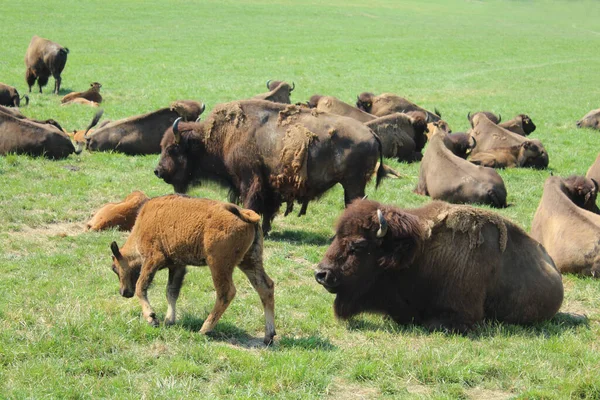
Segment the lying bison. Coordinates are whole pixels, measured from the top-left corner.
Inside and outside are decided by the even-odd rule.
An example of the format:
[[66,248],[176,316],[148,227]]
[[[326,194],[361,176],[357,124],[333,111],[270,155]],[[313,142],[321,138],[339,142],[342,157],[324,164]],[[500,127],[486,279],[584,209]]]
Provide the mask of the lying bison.
[[352,118],[365,123],[373,120],[378,117],[363,111],[332,96],[313,95],[308,102],[308,106],[323,112],[327,112],[338,115]]
[[60,89],[61,81],[61,74],[65,66],[67,59],[68,49],[54,42],[34,35],[31,40],[25,55],[26,75],[26,80],[29,87],[29,93],[37,80],[39,87],[40,93],[42,93],[42,87],[46,85],[51,74],[55,78],[55,83],[53,93],[58,94]]
[[596,109],[589,112],[583,117],[579,120],[578,120],[576,124],[578,128],[585,128],[600,129],[600,109]]
[[519,114],[511,120],[498,124],[501,127],[522,136],[527,136],[536,130],[536,126],[528,115],[524,114]]
[[190,121],[199,121],[200,116],[205,110],[205,104],[197,101],[189,100],[178,100],[170,103],[170,109],[178,114],[185,122]]
[[528,165],[532,165],[538,159],[542,157],[544,150],[539,146],[539,142],[531,141],[525,141],[520,144],[508,147],[501,147],[479,152],[471,157],[469,161],[474,164],[492,168],[515,168],[524,167]]
[[160,160],[155,170],[156,176],[173,185],[176,192],[184,193],[195,180],[208,179],[223,183],[231,190],[231,200],[239,199],[245,207],[263,215],[263,232],[268,233],[273,219],[282,202],[288,203],[287,216],[296,200],[302,204],[300,215],[304,214],[309,201],[319,196],[339,182],[343,186],[345,203],[349,204],[354,198],[365,196],[365,187],[380,162],[377,172],[377,185],[385,173],[382,161],[381,143],[369,128],[355,120],[326,113],[314,113],[305,108],[258,100],[244,100],[218,105],[206,120],[199,123],[175,123],[172,130],[166,131],[161,144],[162,150]]
[[263,100],[270,101],[278,103],[289,104],[291,103],[290,97],[292,92],[295,88],[295,83],[291,87],[287,82],[277,81],[273,81],[275,82],[267,81],[267,87],[269,88],[269,92],[263,93],[252,97],[252,99],[257,100]]
[[434,113],[433,113],[420,107],[406,99],[391,93],[386,93],[376,96],[372,93],[364,92],[357,96],[356,107],[375,116],[383,116],[398,112],[420,111],[426,113],[429,118],[427,119],[435,122],[441,119],[441,113],[436,109]]
[[389,115],[377,118],[364,124],[372,129],[381,139],[384,157],[389,158],[395,158],[399,161],[412,162],[421,160],[423,156],[421,152],[427,141],[427,123],[422,116],[418,116],[412,117],[406,114],[400,113],[394,113]]
[[596,199],[598,191],[598,183],[594,180],[579,176],[573,176],[566,179],[551,175],[546,181],[543,194],[532,222],[531,235],[543,245],[554,261],[559,270],[564,273],[573,273],[600,278],[600,217],[596,203]]
[[84,99],[89,102],[93,102],[99,104],[102,102],[102,97],[100,94],[100,88],[102,87],[101,83],[97,82],[90,83],[90,88],[83,92],[72,92],[66,95],[61,99],[61,103],[66,104],[74,101],[78,99]]
[[400,324],[418,324],[430,329],[441,329],[458,332],[466,332],[485,319],[514,324],[527,324],[549,319],[558,311],[563,299],[563,287],[561,277],[551,258],[541,246],[516,225],[496,214],[468,206],[459,206],[437,201],[416,209],[403,209],[366,200],[352,202],[340,218],[333,241],[315,272],[316,281],[330,292],[335,293],[334,310],[337,317],[346,319],[363,312],[385,314]]
[[252,211],[240,209],[234,205],[206,199],[199,199],[176,195],[169,195],[148,200],[141,210],[126,244],[120,250],[116,242],[112,242],[113,262],[112,268],[119,278],[121,295],[128,298],[136,295],[141,302],[144,318],[155,327],[159,323],[147,297],[147,290],[156,272],[167,267],[169,272],[167,288],[168,309],[165,319],[165,325],[174,324],[176,319],[176,304],[186,272],[186,265],[209,266],[216,292],[215,305],[203,324],[200,333],[207,333],[212,330],[233,299],[236,293],[232,275],[237,265],[243,271],[260,297],[264,309],[265,321],[264,343],[269,344],[275,335],[274,314],[274,284],[263,269],[263,239],[258,224],[260,217]]
[[26,118],[19,118],[12,114],[4,112],[0,109],[0,155],[5,155],[9,153],[26,154],[33,156],[44,156],[53,159],[65,158],[76,151],[68,135],[54,125],[35,122]]
[[506,207],[506,198],[507,194],[505,185],[501,177],[494,169],[475,165],[452,153],[450,149],[453,144],[445,133],[436,129],[429,145],[426,150],[420,167],[418,184],[415,190],[417,194],[426,195],[434,199],[443,200],[454,203],[473,203],[486,204],[497,208]]
[[137,215],[140,209],[149,198],[142,191],[134,191],[127,196],[123,201],[116,203],[109,203],[100,208],[86,224],[86,229],[94,231],[104,230],[116,227],[120,230],[129,231],[133,228]]
[[24,98],[26,102],[25,106],[29,104],[29,97],[26,95],[20,96],[16,88],[10,86],[0,82],[0,105],[8,107],[20,107],[21,100]]
[[502,118],[500,114],[497,117],[494,113],[487,111],[479,111],[472,114],[470,112],[467,114],[467,118],[470,123],[472,128],[474,125],[473,120],[476,115],[480,114],[484,115],[494,124],[498,124],[500,123]]

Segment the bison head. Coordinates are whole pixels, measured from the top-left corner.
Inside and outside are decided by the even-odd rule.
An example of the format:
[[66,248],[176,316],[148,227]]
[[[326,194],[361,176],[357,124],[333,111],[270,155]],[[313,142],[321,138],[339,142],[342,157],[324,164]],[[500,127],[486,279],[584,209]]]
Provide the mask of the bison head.
[[464,133],[456,133],[454,134],[447,134],[444,138],[444,143],[447,148],[455,155],[461,158],[466,159],[477,144],[475,138],[468,134]]
[[536,140],[525,141],[522,145],[523,146],[521,152],[525,151],[526,157],[523,161],[522,164],[523,167],[529,167],[537,169],[546,169],[549,163],[549,159],[548,154],[544,147],[540,141],[536,139]]
[[161,142],[161,153],[159,161],[154,173],[157,177],[162,179],[168,184],[172,184],[176,193],[186,193],[192,178],[191,167],[188,153],[190,149],[189,141],[187,136],[183,136],[179,130],[179,124],[182,118],[178,118],[173,122],[172,136],[168,129]]
[[120,284],[120,293],[122,297],[130,298],[134,296],[136,284],[140,274],[141,266],[130,266],[126,258],[122,255],[116,242],[113,241],[110,246],[113,254],[112,270],[118,276]]
[[587,128],[600,129],[600,109],[592,110],[581,119],[576,124],[578,128]]
[[536,127],[536,126],[532,121],[528,115],[524,114],[520,114],[516,117],[521,121],[522,128],[525,134],[525,136],[527,136],[534,131],[535,131]]
[[368,113],[370,113],[372,109],[373,100],[375,96],[373,93],[365,92],[364,92],[357,96],[357,98],[356,107]]
[[410,268],[422,241],[424,230],[417,216],[405,213],[400,210],[383,206],[376,202],[364,200],[356,200],[348,207],[339,220],[335,237],[315,272],[315,280],[330,292],[337,294],[334,306],[335,312],[338,317],[346,319],[362,311],[378,310],[382,287],[392,280],[392,276]]
[[596,180],[580,176],[571,176],[566,178],[564,182],[567,196],[570,198],[573,203],[582,208],[595,213],[600,213],[600,211],[596,204],[596,202],[598,191],[598,184]]

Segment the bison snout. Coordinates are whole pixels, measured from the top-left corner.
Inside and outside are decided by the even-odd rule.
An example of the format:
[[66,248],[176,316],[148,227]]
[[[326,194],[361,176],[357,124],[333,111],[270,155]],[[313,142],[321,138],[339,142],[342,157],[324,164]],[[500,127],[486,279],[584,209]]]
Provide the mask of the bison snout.
[[155,176],[158,176],[156,177],[161,178],[160,174],[161,175],[159,170],[157,169],[155,169],[154,172]]
[[129,298],[133,297],[134,294],[132,290],[128,289],[120,288],[120,295],[126,298]]
[[337,287],[339,283],[332,271],[327,269],[317,269],[315,272],[315,278],[318,283],[325,287],[328,291],[333,292],[333,289]]

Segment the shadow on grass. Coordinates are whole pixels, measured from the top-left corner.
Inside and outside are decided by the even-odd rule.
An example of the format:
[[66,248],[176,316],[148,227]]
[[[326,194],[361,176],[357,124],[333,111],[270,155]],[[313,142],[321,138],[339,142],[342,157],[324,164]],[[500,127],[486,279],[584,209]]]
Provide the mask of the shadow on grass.
[[332,344],[328,339],[324,339],[318,336],[314,336],[302,337],[298,338],[292,337],[281,337],[275,349],[280,350],[295,349],[310,350],[333,351],[338,350],[338,347]]
[[273,231],[269,233],[269,236],[267,236],[267,240],[278,242],[288,242],[293,244],[306,245],[327,245],[331,243],[333,237],[329,237],[312,232],[302,231],[298,231],[284,230],[282,231]]
[[565,332],[569,332],[581,327],[589,329],[589,320],[587,316],[581,314],[558,312],[551,320],[534,324],[526,325],[522,325],[508,324],[496,321],[489,320],[477,325],[474,329],[463,335],[444,331],[430,331],[419,325],[399,325],[395,323],[390,319],[384,317],[380,323],[355,317],[347,322],[348,329],[354,331],[382,331],[392,333],[400,333],[424,336],[434,333],[440,333],[448,335],[460,335],[475,340],[491,337],[501,336],[552,337],[561,335]]

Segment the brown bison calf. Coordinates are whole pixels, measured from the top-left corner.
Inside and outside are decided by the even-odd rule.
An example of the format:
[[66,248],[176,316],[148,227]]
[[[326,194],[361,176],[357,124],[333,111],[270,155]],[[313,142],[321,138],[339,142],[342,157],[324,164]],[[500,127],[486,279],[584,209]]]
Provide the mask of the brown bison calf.
[[87,230],[99,231],[115,227],[121,230],[127,231],[131,230],[134,225],[139,210],[149,198],[142,191],[134,191],[127,196],[122,202],[114,203],[109,203],[105,205],[96,212],[92,218],[86,225]]
[[600,129],[600,108],[598,109],[592,110],[589,112],[579,120],[577,121],[576,126],[579,128],[585,128]]
[[112,269],[120,277],[120,295],[129,298],[135,294],[141,302],[144,318],[154,327],[159,323],[147,297],[147,290],[156,272],[167,267],[169,271],[167,290],[168,308],[164,324],[174,324],[176,317],[176,304],[186,271],[186,265],[209,266],[216,292],[216,303],[199,332],[206,333],[212,330],[237,293],[231,276],[236,265],[244,272],[261,298],[265,315],[265,344],[270,343],[275,335],[274,320],[274,284],[263,269],[263,239],[259,225],[260,217],[253,211],[240,208],[234,205],[206,199],[192,198],[180,195],[169,195],[148,200],[141,210],[131,233],[125,244],[120,250],[116,242],[112,242],[113,262]]
[[102,102],[102,97],[100,94],[101,83],[97,82],[90,83],[90,88],[83,92],[72,92],[66,95],[61,99],[61,103],[66,104],[74,101],[77,99],[84,99],[90,102],[97,103],[95,106]]
[[506,147],[495,148],[486,151],[480,152],[471,157],[470,160],[473,164],[494,168],[503,168],[524,167],[531,164],[536,159],[542,156],[543,151],[537,143],[531,141],[527,141],[517,145]]

